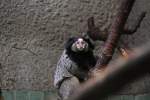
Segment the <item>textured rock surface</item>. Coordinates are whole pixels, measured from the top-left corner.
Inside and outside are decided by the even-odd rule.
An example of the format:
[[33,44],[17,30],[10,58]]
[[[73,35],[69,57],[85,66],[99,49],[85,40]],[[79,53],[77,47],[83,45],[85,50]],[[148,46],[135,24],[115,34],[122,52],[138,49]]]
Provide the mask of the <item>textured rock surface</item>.
[[115,14],[111,12],[112,8],[114,13],[117,8],[117,0],[0,0],[0,62],[2,66],[2,74],[1,78],[2,80],[2,89],[21,89],[46,90],[51,87],[52,79],[52,74],[59,56],[63,48],[63,44],[66,39],[72,35],[78,34],[78,33],[86,31],[86,22],[87,18],[93,15],[98,19],[98,23],[102,30],[104,30],[108,28],[110,24],[111,20]]
[[[96,23],[100,28],[103,33],[108,30],[113,18],[116,14],[117,9],[119,4],[118,0],[0,0],[0,62],[2,66],[0,66],[1,72],[0,70],[1,85],[2,89],[20,89],[43,90],[49,90],[52,86],[52,75],[59,57],[62,52],[64,42],[69,36],[76,35],[82,32],[85,32],[87,28],[86,23],[87,17],[94,16],[97,21]],[[143,44],[150,39],[150,35],[149,33],[150,29],[149,25],[150,21],[150,0],[137,0],[131,19],[136,16],[137,12],[141,13],[141,10],[147,11],[146,16],[135,34],[131,36],[123,36],[121,40],[126,40],[130,47],[133,48]],[[130,88],[123,92],[130,93],[134,93],[139,91],[146,92],[150,91],[149,85],[150,81],[149,76],[136,83],[126,88]]]

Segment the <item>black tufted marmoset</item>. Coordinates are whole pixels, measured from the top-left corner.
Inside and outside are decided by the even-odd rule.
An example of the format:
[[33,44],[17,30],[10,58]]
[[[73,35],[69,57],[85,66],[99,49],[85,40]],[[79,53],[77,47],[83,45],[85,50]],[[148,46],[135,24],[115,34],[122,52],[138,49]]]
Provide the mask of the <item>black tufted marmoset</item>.
[[74,38],[70,38],[67,42],[65,46],[66,52],[66,53],[70,59],[71,60],[76,64],[77,64],[78,67],[84,70],[88,70],[93,67],[94,67],[96,63],[96,59],[93,53],[94,45],[89,41],[91,40],[81,37],[72,37]]
[[65,45],[65,48],[57,64],[55,73],[54,78],[54,86],[58,89],[61,96],[64,99],[68,97],[69,97],[69,95],[73,93],[74,88],[81,82],[87,79],[89,70],[95,66],[97,58],[94,56],[93,52],[94,46],[90,40],[91,39],[89,39],[82,37],[73,37],[68,39]]

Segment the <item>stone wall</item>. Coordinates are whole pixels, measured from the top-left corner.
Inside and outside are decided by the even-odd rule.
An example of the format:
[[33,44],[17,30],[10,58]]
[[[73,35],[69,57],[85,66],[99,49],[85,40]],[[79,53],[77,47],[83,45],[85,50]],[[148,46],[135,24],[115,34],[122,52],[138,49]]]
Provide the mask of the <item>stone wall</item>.
[[2,89],[24,89],[41,90],[45,90],[49,89],[52,85],[52,75],[55,68],[56,63],[63,49],[63,45],[65,40],[70,36],[79,34],[86,31],[87,28],[86,21],[88,17],[93,16],[99,21],[95,22],[100,26],[103,31],[107,29],[110,25],[112,19],[115,14],[117,7],[117,0],[0,0],[0,60],[2,73],[1,77],[2,81],[1,85]]
[[[114,17],[115,17],[119,4],[120,0],[0,0],[0,65],[0,74],[1,82],[0,87],[3,89],[13,89],[36,90],[49,90],[52,86],[52,76],[58,59],[63,49],[63,46],[66,39],[73,35],[78,35],[83,32],[86,32],[87,28],[86,22],[88,17],[94,16],[96,20],[96,23],[100,28],[102,32],[106,32],[109,28]],[[137,0],[132,12],[129,23],[132,24],[132,20],[137,16],[137,12],[147,11],[146,15],[136,33],[131,36],[123,36],[122,40],[128,43],[129,47],[133,48],[142,45],[150,39],[150,35],[149,33],[150,29],[149,25],[150,21],[150,0]],[[149,77],[147,77],[138,82],[127,87],[128,88],[125,93],[129,91],[132,93],[138,92],[140,90],[143,92],[149,92],[150,90],[146,87],[150,87],[149,81]],[[137,86],[137,88],[134,87]]]

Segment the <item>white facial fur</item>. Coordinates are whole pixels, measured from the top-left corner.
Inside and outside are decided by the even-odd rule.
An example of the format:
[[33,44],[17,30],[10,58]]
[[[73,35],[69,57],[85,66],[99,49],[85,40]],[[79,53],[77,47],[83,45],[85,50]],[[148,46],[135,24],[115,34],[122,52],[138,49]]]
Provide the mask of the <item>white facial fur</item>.
[[72,50],[76,52],[79,51],[87,51],[88,49],[88,43],[81,38],[79,38],[72,46]]

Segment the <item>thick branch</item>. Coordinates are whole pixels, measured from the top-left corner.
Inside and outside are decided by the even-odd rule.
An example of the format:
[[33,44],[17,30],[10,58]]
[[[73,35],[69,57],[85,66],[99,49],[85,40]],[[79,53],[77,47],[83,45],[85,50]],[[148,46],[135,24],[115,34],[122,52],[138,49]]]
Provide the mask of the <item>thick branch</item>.
[[[93,79],[91,79],[84,84],[80,86],[79,90],[75,93],[78,93],[70,100],[102,100],[109,95],[113,95],[111,94],[114,93],[120,90],[121,88],[122,87],[136,79],[146,74],[148,73],[146,72],[150,72],[150,67],[149,69],[150,63],[149,61],[150,57],[150,42],[149,44],[134,52],[136,53],[130,57],[129,58],[129,59],[125,61],[126,60],[119,60],[117,64],[106,68],[103,73],[99,73],[99,75]],[[100,76],[102,77],[99,77]]]
[[118,12],[110,29],[109,34],[106,41],[105,42],[104,48],[102,52],[102,54],[96,65],[96,68],[100,68],[107,65],[111,59],[115,49],[120,36],[120,34],[123,30],[123,28],[124,26],[130,11],[131,11],[132,6],[135,0],[122,0],[119,11]]

